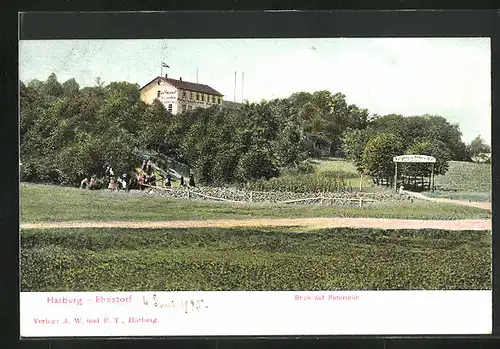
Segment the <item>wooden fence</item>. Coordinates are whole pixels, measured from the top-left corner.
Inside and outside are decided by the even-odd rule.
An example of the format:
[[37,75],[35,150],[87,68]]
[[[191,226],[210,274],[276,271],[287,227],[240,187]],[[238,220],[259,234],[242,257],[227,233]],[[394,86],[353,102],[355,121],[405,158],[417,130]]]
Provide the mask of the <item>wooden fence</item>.
[[[377,200],[365,198],[352,198],[330,197],[326,197],[321,195],[313,197],[306,198],[296,199],[274,202],[277,204],[290,204],[309,201],[319,201],[321,205],[326,202],[341,201],[353,201],[358,202],[358,206],[363,207],[364,202],[376,202]],[[245,204],[254,202],[253,199],[253,191],[250,191],[250,199],[247,201],[232,200],[224,198],[207,195],[185,187],[186,197],[187,199],[191,199],[193,195],[196,195],[205,198],[213,200],[234,203],[238,203]],[[175,191],[175,189],[167,187],[161,187],[153,186],[145,184],[141,184],[142,186],[147,187],[154,189],[168,191]],[[257,193],[262,193],[269,194],[269,192],[254,192]]]

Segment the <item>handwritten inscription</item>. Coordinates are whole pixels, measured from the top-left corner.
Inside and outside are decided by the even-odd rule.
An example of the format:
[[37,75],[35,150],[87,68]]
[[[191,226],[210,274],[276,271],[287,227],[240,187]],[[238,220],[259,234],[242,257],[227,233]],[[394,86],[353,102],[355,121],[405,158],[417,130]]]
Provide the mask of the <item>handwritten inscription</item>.
[[173,299],[161,300],[157,294],[153,294],[151,299],[143,295],[143,305],[157,308],[162,309],[182,309],[186,314],[189,312],[197,312],[203,309],[207,309],[208,307],[205,303],[203,299],[171,300]]

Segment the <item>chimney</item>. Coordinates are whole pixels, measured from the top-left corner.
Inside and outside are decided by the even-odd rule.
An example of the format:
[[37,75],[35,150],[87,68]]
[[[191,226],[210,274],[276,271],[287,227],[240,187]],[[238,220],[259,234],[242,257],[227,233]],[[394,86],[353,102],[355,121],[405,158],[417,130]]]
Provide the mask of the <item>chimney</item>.
[[182,77],[181,76],[179,80],[182,81]]
[[168,78],[168,74],[165,74],[165,78]]

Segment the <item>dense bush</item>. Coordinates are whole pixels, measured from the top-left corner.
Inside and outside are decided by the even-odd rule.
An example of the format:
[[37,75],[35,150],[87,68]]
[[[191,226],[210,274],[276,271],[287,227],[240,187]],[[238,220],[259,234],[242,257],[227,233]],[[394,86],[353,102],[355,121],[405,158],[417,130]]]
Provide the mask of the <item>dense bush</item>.
[[[183,174],[192,171],[197,183],[204,185],[224,185],[277,177],[286,172],[305,173],[311,172],[310,163],[303,162],[306,158],[344,155],[353,160],[357,170],[383,177],[392,172],[391,155],[398,155],[422,139],[439,140],[444,147],[429,147],[435,150],[444,149],[456,160],[469,158],[457,125],[451,125],[442,117],[429,115],[409,117],[390,115],[371,118],[367,110],[347,103],[344,94],[325,91],[293,93],[289,98],[243,104],[236,108],[213,107],[206,109],[201,108],[172,116],[158,100],[148,106],[140,100],[139,85],[125,82],[112,82],[106,85],[98,79],[95,86],[83,88],[72,78],[61,85],[52,73],[45,82],[34,80],[26,84],[20,82],[20,135],[21,181],[52,183],[76,186],[85,177],[93,175],[102,176],[108,163],[118,173],[129,173],[144,159],[144,154],[156,154],[152,160],[171,159],[184,167]],[[336,182],[317,186],[319,190],[344,186]],[[383,134],[392,134],[394,139],[372,141]]]
[[325,91],[297,94],[289,98],[243,104],[237,108],[227,108],[216,106],[206,109],[202,108],[176,115],[170,114],[158,100],[148,106],[140,100],[139,85],[123,82],[112,82],[106,85],[98,79],[95,86],[81,89],[73,78],[60,85],[54,73],[45,81],[32,80],[28,84],[20,83],[20,133],[22,169],[21,176],[23,181],[77,185],[84,177],[93,175],[102,176],[107,164],[111,165],[117,173],[128,173],[140,163],[142,154],[159,154],[152,159],[158,162],[158,157],[170,158],[182,164],[187,164],[200,184],[218,185],[280,176],[281,171],[292,168],[302,171],[308,166],[301,163],[304,159],[317,153],[308,144],[315,148],[324,144],[328,155],[334,154],[338,147],[341,133],[348,127],[364,127],[368,116],[367,111],[346,103],[345,96]]
[[320,176],[311,174],[302,176],[273,178],[269,180],[261,180],[250,182],[247,187],[249,190],[264,191],[288,192],[297,193],[332,192],[352,191],[352,188],[348,182],[341,176],[336,177]]
[[390,290],[427,289],[464,290],[491,289],[491,234],[487,232],[469,231],[453,232],[429,230],[421,231],[357,229],[333,229],[304,233],[275,229],[224,229],[132,230],[95,229],[74,231],[62,230],[33,230],[21,232],[21,291],[139,291],[198,290]]
[[[430,155],[436,158],[435,174],[444,174],[448,169],[447,161],[452,160],[469,160],[470,156],[466,144],[461,140],[462,135],[457,124],[451,124],[443,117],[431,115],[405,117],[401,115],[375,116],[365,129],[350,129],[345,132],[342,139],[342,149],[348,159],[353,161],[358,171],[382,178],[390,177],[394,172],[393,156],[408,154]],[[424,166],[420,164],[404,164],[400,169],[418,176],[429,176],[429,166]]]

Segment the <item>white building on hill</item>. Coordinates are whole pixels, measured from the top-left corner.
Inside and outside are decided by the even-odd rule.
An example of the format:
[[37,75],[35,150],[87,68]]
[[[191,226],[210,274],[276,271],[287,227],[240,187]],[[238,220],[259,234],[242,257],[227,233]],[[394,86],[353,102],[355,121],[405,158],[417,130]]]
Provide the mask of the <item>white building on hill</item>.
[[176,114],[197,108],[207,108],[213,105],[223,105],[223,95],[211,87],[207,85],[183,81],[182,77],[178,80],[170,78],[166,75],[163,77],[157,77],[145,85],[140,89],[141,99],[148,104],[152,104],[155,99],[159,100],[164,104],[166,109],[173,114]]

